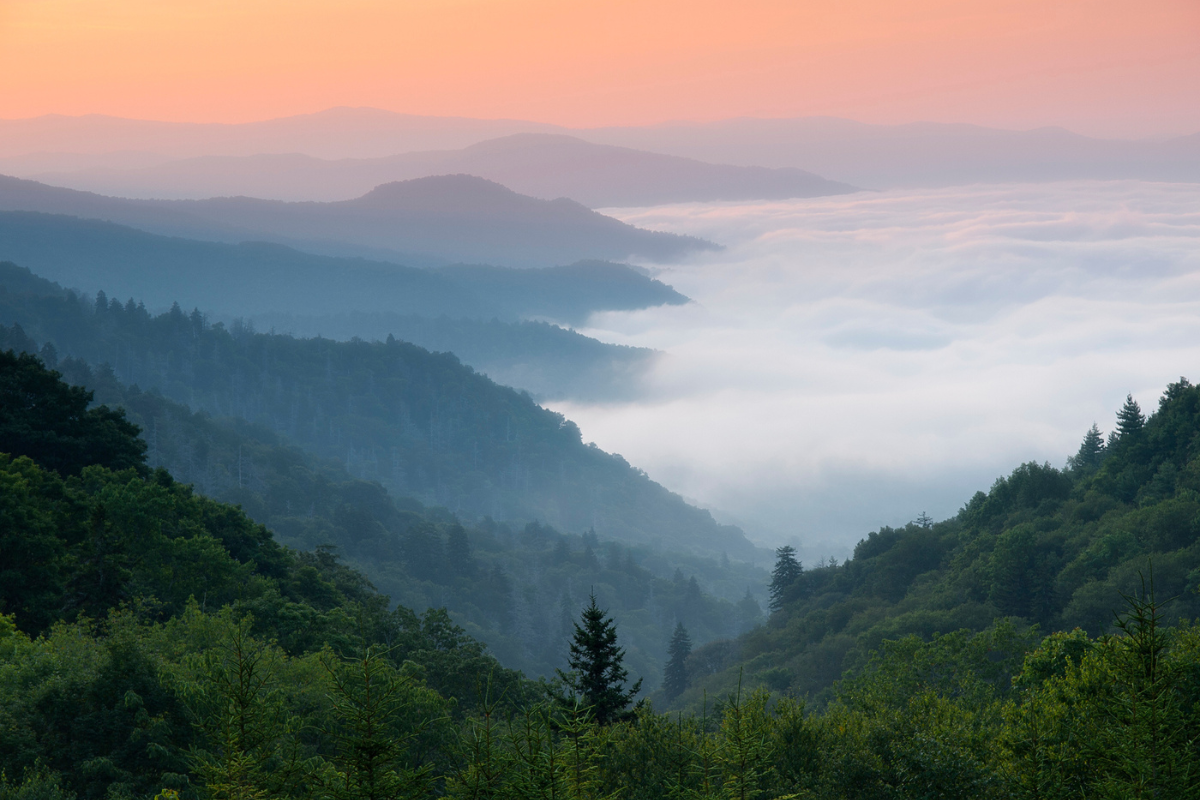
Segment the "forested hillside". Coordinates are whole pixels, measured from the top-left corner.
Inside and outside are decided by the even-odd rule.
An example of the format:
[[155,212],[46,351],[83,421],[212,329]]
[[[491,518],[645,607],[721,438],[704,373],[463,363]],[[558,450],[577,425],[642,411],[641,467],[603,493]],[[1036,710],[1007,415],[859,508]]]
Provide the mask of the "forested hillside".
[[1111,632],[1124,595],[1135,596],[1151,578],[1167,619],[1200,617],[1200,388],[1182,379],[1167,388],[1149,419],[1131,398],[1118,413],[1115,428],[1106,439],[1094,426],[1064,469],[1028,462],[971,499],[955,517],[938,523],[927,520],[875,531],[859,543],[851,560],[776,572],[774,612],[767,625],[735,642],[715,643],[693,653],[693,687],[681,701],[696,706],[704,689],[711,695],[743,680],[800,695],[819,695],[847,671],[859,670],[884,642],[913,634],[925,639],[959,630],[982,631],[1002,617],[1043,632],[1080,629],[1093,636]]
[[444,506],[464,518],[537,521],[567,531],[593,530],[604,539],[743,560],[755,559],[757,551],[737,528],[717,524],[708,513],[690,506],[620,458],[583,443],[577,426],[513,390],[502,387],[464,367],[452,354],[434,354],[389,337],[388,342],[339,342],[257,333],[243,325],[210,325],[200,313],[185,314],[179,307],[155,317],[133,301],[82,298],[24,273],[0,297],[0,323],[19,323],[33,341],[53,344],[60,358],[73,356],[95,365],[110,364],[121,383],[157,390],[194,410],[261,423],[319,455],[340,460],[354,478],[377,481],[398,496],[415,496],[427,505]]
[[319,336],[341,340],[356,338],[384,340],[389,335],[435,352],[453,352],[461,361],[501,384],[528,391],[535,399],[548,400],[567,398],[587,400],[629,399],[643,392],[642,378],[660,354],[652,349],[605,343],[546,322],[528,320],[519,322],[418,316],[414,314],[348,312],[315,316],[288,314],[255,314],[249,320],[258,330],[272,330],[301,337]]
[[[1167,625],[1169,610],[1149,586],[1115,605],[1114,635],[1094,639],[1082,630],[1048,635],[1004,620],[923,640],[914,634],[890,641],[835,687],[822,710],[745,685],[704,703],[695,717],[659,715],[649,703],[630,708],[619,650],[590,646],[586,628],[616,636],[610,620],[593,603],[572,636],[572,652],[608,655],[612,669],[595,689],[563,691],[582,684],[579,671],[552,685],[535,685],[500,667],[441,612],[388,611],[386,601],[327,551],[300,553],[281,546],[236,508],[205,499],[142,461],[147,445],[120,412],[90,406],[88,393],[62,383],[34,357],[0,351],[0,796],[6,800],[308,798],[536,798],[660,800],[935,797],[976,798],[1196,797],[1200,733],[1200,631],[1193,624]],[[1158,413],[1145,423],[1131,403],[1110,446],[1092,435],[1073,462],[1068,484],[1025,467],[963,509],[962,541],[993,537],[994,605],[1009,602],[1014,574],[999,542],[1008,533],[1078,506],[1094,491],[1117,503],[1082,526],[1193,500],[1177,464],[1173,491],[1153,479],[1187,456],[1200,408],[1199,390],[1181,382],[1170,388]],[[946,528],[920,526],[876,541],[876,560],[922,532],[946,535]],[[1051,558],[1057,528],[1041,526],[1049,546],[1029,547],[1031,569]],[[1181,543],[1156,539],[1145,524],[1134,532],[1147,550]],[[796,607],[799,578],[780,588],[785,609]],[[1129,551],[1094,564],[1133,564]]]
[[[142,429],[147,465],[163,469],[209,498],[236,504],[253,520],[266,526],[280,542],[303,551],[332,553],[360,571],[394,603],[420,611],[442,607],[474,637],[486,643],[506,666],[547,677],[564,666],[571,621],[592,593],[619,619],[631,669],[653,689],[661,676],[670,630],[679,620],[687,623],[698,643],[737,635],[762,621],[761,605],[745,595],[749,586],[762,590],[762,571],[756,567],[601,541],[592,532],[565,534],[540,524],[465,523],[443,508],[428,508],[412,498],[394,498],[377,483],[354,479],[337,460],[314,458],[263,426],[234,419],[214,420],[160,396],[123,387],[108,369],[92,370],[85,362],[69,358],[55,364],[69,382],[93,391],[98,402],[121,410]],[[18,329],[0,328],[0,347],[35,353],[39,348]],[[40,359],[56,362],[52,349],[42,348]]]

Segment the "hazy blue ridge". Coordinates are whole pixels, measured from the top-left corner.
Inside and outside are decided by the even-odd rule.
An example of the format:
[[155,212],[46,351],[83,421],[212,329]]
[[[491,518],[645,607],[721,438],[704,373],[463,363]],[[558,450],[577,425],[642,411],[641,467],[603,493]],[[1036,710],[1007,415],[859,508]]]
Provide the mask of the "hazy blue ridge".
[[601,214],[569,199],[544,200],[518,194],[496,183],[468,175],[442,175],[380,185],[356,199],[334,202],[287,202],[246,197],[224,197],[201,200],[142,200],[108,197],[0,175],[0,210],[52,213],[106,220],[154,233],[229,243],[268,241],[328,255],[385,256],[386,260],[403,262],[406,254],[416,253],[450,262],[491,263],[507,266],[542,267],[588,259],[618,260],[635,257],[668,262],[695,251],[718,249],[716,244],[696,238],[637,228]]
[[210,312],[244,316],[267,313],[321,315],[348,312],[382,312],[436,316],[513,319],[534,316],[576,321],[597,310],[642,308],[665,303],[682,303],[688,300],[667,286],[626,265],[593,261],[529,271],[482,266],[449,267],[443,272],[361,259],[314,255],[276,244],[259,243],[223,244],[156,235],[107,222],[40,213],[0,212],[0,259],[15,261],[61,284],[91,292],[101,288],[124,297],[135,296],[154,309],[168,308],[178,297],[189,297],[188,304]]
[[81,298],[9,266],[24,290],[0,294],[0,323],[19,323],[35,341],[53,343],[61,357],[74,356],[93,364],[110,364],[122,383],[161,391],[166,397],[215,416],[233,416],[264,424],[317,454],[341,460],[355,478],[378,481],[395,494],[446,507],[465,518],[537,520],[569,532],[593,529],[601,538],[752,561],[758,553],[738,528],[717,524],[708,512],[692,507],[622,459],[582,442],[578,428],[560,415],[539,407],[526,395],[498,385],[463,365],[452,354],[438,354],[389,338],[388,342],[340,342],[256,333],[244,326],[209,325],[201,313],[185,314],[178,306],[157,318],[132,301]]

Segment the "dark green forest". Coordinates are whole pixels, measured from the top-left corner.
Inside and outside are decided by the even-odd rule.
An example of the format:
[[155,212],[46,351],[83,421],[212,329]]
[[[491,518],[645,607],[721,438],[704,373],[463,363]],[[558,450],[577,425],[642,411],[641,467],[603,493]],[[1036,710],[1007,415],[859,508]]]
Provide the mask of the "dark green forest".
[[[260,423],[321,457],[339,459],[354,478],[378,482],[396,496],[417,498],[426,505],[446,507],[461,518],[535,521],[565,531],[593,530],[602,539],[744,561],[762,557],[738,528],[717,524],[708,512],[692,507],[619,457],[582,442],[579,429],[560,415],[539,407],[529,396],[498,385],[461,364],[452,353],[432,353],[389,336],[386,342],[340,342],[258,333],[245,324],[210,324],[200,312],[185,313],[178,305],[157,317],[133,300],[82,297],[9,264],[0,283],[0,324],[18,324],[40,347],[50,342],[59,358],[75,357],[95,366],[109,364],[120,383],[158,392],[196,411]],[[207,494],[204,472],[188,478]]]
[[[657,713],[652,702],[630,703],[612,622],[594,602],[574,627],[571,673],[539,685],[503,668],[444,612],[397,609],[327,548],[304,552],[281,545],[240,509],[204,497],[144,460],[153,447],[127,418],[47,370],[39,358],[7,351],[0,359],[0,689],[0,798],[88,798],[590,798],[1058,798],[1200,797],[1200,629],[1184,618],[1194,601],[1191,467],[1200,423],[1200,388],[1173,383],[1149,420],[1129,401],[1109,442],[1092,432],[1066,471],[1027,464],[971,500],[954,520],[882,530],[865,539],[849,564],[823,567],[833,579],[859,564],[857,596],[889,599],[876,605],[877,619],[935,618],[935,601],[954,592],[993,613],[983,625],[948,614],[925,636],[900,626],[814,699],[757,667],[751,644],[817,620],[810,597],[832,592],[809,570],[783,570],[771,623],[741,638],[741,677],[726,691],[709,693],[690,716]],[[1082,595],[1108,613],[1061,633]],[[940,537],[948,542],[932,570],[926,553]],[[599,685],[583,680],[599,664]]]
[[[653,689],[662,671],[670,629],[680,620],[687,621],[699,643],[738,635],[761,621],[760,605],[747,590],[761,591],[764,576],[760,568],[730,560],[602,540],[593,530],[563,533],[544,523],[462,519],[445,509],[392,493],[378,483],[352,476],[338,458],[322,458],[293,445],[284,434],[242,419],[195,413],[157,393],[123,385],[107,364],[93,368],[79,358],[59,357],[53,343],[40,346],[19,327],[0,327],[0,346],[39,354],[73,383],[94,391],[99,401],[123,410],[144,430],[149,466],[163,468],[207,497],[240,505],[252,519],[268,526],[282,542],[308,551],[325,547],[362,571],[378,589],[394,601],[414,609],[447,608],[457,624],[488,645],[504,664],[532,675],[551,675],[566,662],[563,644],[571,629],[571,619],[593,591],[620,621],[631,667]],[[20,282],[7,297],[26,303]],[[17,271],[29,283],[41,286],[32,275]]]

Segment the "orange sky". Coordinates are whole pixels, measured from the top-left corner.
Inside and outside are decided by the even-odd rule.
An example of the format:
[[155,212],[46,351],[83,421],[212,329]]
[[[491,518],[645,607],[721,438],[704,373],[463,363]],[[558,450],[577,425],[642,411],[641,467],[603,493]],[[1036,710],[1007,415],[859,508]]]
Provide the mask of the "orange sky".
[[675,119],[707,120],[740,115],[769,116],[835,115],[876,122],[962,121],[1013,128],[1062,125],[1088,134],[1138,136],[1200,132],[1200,0],[660,0],[29,0],[0,0],[0,118],[92,113],[182,121],[249,121],[353,104],[420,114],[523,118],[575,126],[651,123]]

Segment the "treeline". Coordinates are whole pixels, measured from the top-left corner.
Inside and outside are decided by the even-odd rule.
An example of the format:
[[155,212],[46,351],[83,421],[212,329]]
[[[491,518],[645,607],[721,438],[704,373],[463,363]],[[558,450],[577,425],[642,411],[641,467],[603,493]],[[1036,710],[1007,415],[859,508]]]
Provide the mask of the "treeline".
[[[94,369],[75,357],[58,360],[52,346],[40,348],[40,359],[56,365],[68,382],[94,391],[97,401],[125,411],[142,430],[148,465],[163,468],[207,497],[239,505],[250,518],[268,527],[281,542],[303,551],[327,550],[358,569],[391,601],[413,609],[444,608],[474,637],[486,643],[503,664],[535,676],[551,676],[564,665],[565,641],[589,593],[594,593],[619,620],[631,667],[651,689],[658,685],[672,627],[683,620],[700,643],[737,636],[763,621],[761,608],[746,587],[761,587],[762,572],[749,565],[599,540],[595,533],[565,534],[536,522],[513,526],[488,520],[467,524],[444,508],[428,507],[411,498],[395,497],[377,483],[353,478],[336,459],[320,459],[289,444],[284,437],[260,425],[230,418],[218,420],[194,412],[156,393],[127,388],[107,368]],[[0,326],[0,347],[39,353],[39,347],[19,329]]]
[[96,366],[108,363],[121,383],[156,390],[195,411],[259,422],[320,456],[338,459],[355,478],[379,482],[397,496],[412,496],[467,518],[539,521],[565,531],[595,530],[602,538],[753,561],[758,552],[737,528],[717,524],[707,512],[690,506],[620,458],[583,443],[578,428],[560,415],[539,407],[527,396],[496,384],[461,364],[452,354],[436,354],[390,338],[385,342],[340,342],[256,333],[245,325],[210,325],[198,311],[187,315],[178,306],[157,317],[132,300],[124,303],[101,295],[87,300],[12,265],[0,265],[0,323],[19,323],[29,338],[54,347],[58,358],[73,356]]
[[1142,577],[1152,575],[1162,598],[1172,598],[1163,611],[1174,619],[1200,616],[1200,389],[1183,379],[1168,386],[1148,420],[1131,397],[1120,410],[1112,433],[1106,439],[1094,425],[1064,469],[1028,462],[973,497],[955,517],[936,524],[926,518],[899,528],[882,528],[861,541],[848,562],[776,572],[774,610],[767,625],[732,643],[714,643],[696,650],[697,672],[682,702],[696,709],[704,692],[725,692],[744,674],[746,679],[798,695],[821,696],[844,672],[861,668],[884,641],[964,629],[981,631],[1003,616],[1045,631],[1081,629],[1094,637],[1112,631],[1114,609],[1140,590]]

